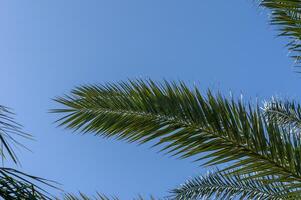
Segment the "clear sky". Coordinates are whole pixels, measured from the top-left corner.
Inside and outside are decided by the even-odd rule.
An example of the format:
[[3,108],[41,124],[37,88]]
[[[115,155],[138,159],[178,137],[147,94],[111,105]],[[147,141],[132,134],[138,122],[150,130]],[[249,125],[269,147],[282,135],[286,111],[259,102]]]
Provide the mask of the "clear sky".
[[147,146],[139,146],[88,135],[83,136],[58,127],[53,123],[58,116],[48,113],[49,109],[59,107],[50,99],[68,92],[74,87],[81,84],[110,82],[135,78],[151,78],[155,80],[183,80],[189,84],[196,83],[202,89],[210,88],[222,91],[226,96],[231,91],[238,95],[242,93],[253,101],[265,99],[273,95],[298,99],[301,95],[299,86],[301,82],[300,75],[293,72],[293,62],[288,58],[283,39],[275,38],[276,32],[268,24],[266,14],[255,6],[252,0],[213,1],[209,0],[74,0],[46,0],[42,1],[32,0],[21,1],[13,0],[1,0],[0,7],[0,103],[13,108],[17,115],[17,120],[24,125],[24,129],[35,136],[36,141],[25,143],[34,152],[20,151],[19,155],[22,163],[22,170],[35,175],[55,180],[63,184],[65,190],[71,192],[81,191],[91,195],[96,191],[108,194],[115,194],[125,199],[141,194],[147,195],[164,196],[166,192],[192,176],[202,173],[207,170],[188,160],[179,160],[166,156]]

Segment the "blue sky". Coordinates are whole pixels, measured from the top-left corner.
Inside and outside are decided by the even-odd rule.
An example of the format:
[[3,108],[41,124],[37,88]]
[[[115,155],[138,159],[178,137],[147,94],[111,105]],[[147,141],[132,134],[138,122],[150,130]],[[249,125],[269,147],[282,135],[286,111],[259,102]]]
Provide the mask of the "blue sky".
[[207,170],[188,160],[178,160],[157,152],[158,149],[150,149],[148,145],[142,146],[104,139],[90,135],[75,134],[70,131],[59,128],[53,123],[58,116],[48,113],[49,109],[59,107],[50,99],[68,92],[74,87],[82,84],[111,82],[133,78],[151,78],[155,80],[182,80],[190,84],[195,83],[203,90],[210,88],[228,95],[230,91],[238,95],[242,93],[250,101],[262,100],[274,95],[296,99],[300,99],[300,75],[293,72],[293,63],[287,56],[287,51],[284,47],[285,41],[275,37],[276,33],[268,24],[266,14],[255,6],[252,1],[244,0],[223,1],[195,0],[186,1],[180,0],[88,0],[62,0],[28,1],[2,0],[0,4],[0,91],[0,104],[12,107],[17,114],[17,120],[24,125],[24,129],[35,136],[36,141],[25,142],[33,152],[19,150],[19,154],[22,164],[22,170],[35,175],[55,180],[63,184],[65,190],[71,192],[81,191],[91,195],[97,191],[109,194],[115,194],[125,199],[141,194],[147,195],[164,196],[166,192],[192,176],[202,173]]

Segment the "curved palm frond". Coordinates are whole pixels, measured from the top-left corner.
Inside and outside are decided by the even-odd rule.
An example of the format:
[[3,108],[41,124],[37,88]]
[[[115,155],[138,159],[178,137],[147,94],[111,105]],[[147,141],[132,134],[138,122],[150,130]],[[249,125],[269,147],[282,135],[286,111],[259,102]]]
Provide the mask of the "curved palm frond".
[[191,90],[183,83],[178,84],[165,82],[160,84],[150,81],[136,80],[138,81],[122,82],[118,84],[110,84],[95,86],[84,86],[76,88],[69,96],[57,98],[56,101],[65,107],[51,111],[57,113],[62,113],[63,117],[59,119],[60,125],[75,130],[80,130],[86,133],[90,132],[106,137],[113,137],[131,142],[145,143],[152,140],[157,141],[156,145],[163,145],[162,150],[182,158],[196,156],[200,159],[207,159],[206,165],[217,165],[223,163],[229,163],[229,168],[240,174],[256,173],[252,178],[262,178],[268,176],[277,176],[274,181],[287,183],[292,187],[300,186],[301,176],[301,142],[295,135],[284,132],[283,128],[276,123],[267,121],[262,115],[259,106],[246,105],[241,101],[229,100],[220,95],[215,96],[209,91],[203,96],[197,88]]
[[207,175],[199,176],[189,180],[178,188],[171,191],[172,194],[170,199],[180,200],[197,199],[207,199],[222,200],[226,199],[255,200],[259,199],[266,200],[274,200],[295,199],[299,199],[301,196],[298,194],[290,196],[290,191],[286,189],[284,184],[278,183],[268,183],[272,177],[267,177],[263,179],[249,179],[249,175],[244,175],[232,174],[229,172],[217,171],[209,172]]
[[293,101],[281,101],[274,99],[273,98],[270,102],[266,102],[263,109],[264,111],[265,116],[275,121],[280,124],[281,124],[285,127],[289,127],[297,129],[301,129],[301,106],[295,102]]
[[32,139],[32,136],[22,131],[21,127],[22,127],[19,123],[15,122],[13,117],[14,113],[11,112],[7,107],[3,106],[0,105],[0,156],[4,159],[6,158],[6,154],[8,154],[11,159],[18,165],[19,161],[16,154],[15,155],[14,148],[12,147],[20,146],[25,148],[27,148],[15,139],[16,136],[19,137],[30,139]]
[[283,36],[287,37],[289,41],[287,45],[291,53],[292,51],[292,58],[294,58],[297,64],[300,64],[301,58],[300,51],[301,53],[301,45],[300,41],[301,37],[301,2],[298,0],[259,0],[261,6],[267,8],[271,11],[270,14],[270,21],[272,25],[276,25],[280,31],[279,36]]

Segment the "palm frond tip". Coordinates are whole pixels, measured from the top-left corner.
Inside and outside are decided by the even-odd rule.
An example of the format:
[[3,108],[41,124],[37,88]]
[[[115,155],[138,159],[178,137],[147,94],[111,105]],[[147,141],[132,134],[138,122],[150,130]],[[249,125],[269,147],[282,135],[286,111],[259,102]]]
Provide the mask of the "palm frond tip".
[[8,157],[9,156],[15,163],[19,163],[18,157],[17,156],[14,150],[14,147],[20,146],[26,148],[25,146],[16,140],[16,137],[20,137],[30,139],[32,139],[32,136],[22,131],[22,126],[14,120],[13,116],[14,114],[7,107],[3,106],[0,105],[0,156],[4,159]]
[[289,127],[299,129],[301,128],[301,106],[297,103],[293,101],[281,101],[276,99],[272,99],[272,100],[265,103],[263,108],[265,116],[272,120],[281,124],[285,127]]
[[301,45],[300,41],[301,37],[301,2],[298,0],[258,0],[261,7],[267,8],[270,12],[270,23],[278,28],[279,32],[278,36],[283,36],[287,38],[288,42],[287,44],[288,48],[291,53],[291,57],[295,60],[297,64],[300,64],[301,58],[300,51],[301,53]]

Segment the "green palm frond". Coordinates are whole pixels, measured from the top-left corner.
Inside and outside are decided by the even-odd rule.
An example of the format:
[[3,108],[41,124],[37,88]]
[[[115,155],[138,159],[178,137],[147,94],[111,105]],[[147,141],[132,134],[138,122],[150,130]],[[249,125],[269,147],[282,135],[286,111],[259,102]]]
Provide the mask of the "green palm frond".
[[281,101],[276,99],[272,99],[271,101],[265,103],[264,108],[264,110],[265,116],[279,123],[279,124],[283,124],[283,126],[288,126],[292,128],[301,129],[301,105],[293,101]]
[[214,172],[210,172],[206,175],[202,176],[199,176],[189,180],[178,188],[171,191],[172,195],[170,199],[181,200],[197,199],[218,200],[232,199],[249,200],[255,200],[259,199],[264,200],[273,200],[296,199],[300,199],[301,197],[298,193],[297,196],[290,196],[290,194],[283,184],[279,183],[268,183],[272,177],[267,177],[263,179],[249,179],[249,175],[243,175],[233,174],[229,175],[229,172],[215,171]]
[[[88,196],[82,193],[79,193],[79,195],[69,194],[65,194],[63,198],[63,200],[119,200],[119,198],[115,197],[109,197],[105,195],[97,193],[97,195],[92,197],[88,197]],[[59,199],[58,197],[57,199]]]
[[160,84],[149,81],[138,81],[122,82],[118,84],[110,84],[95,86],[85,86],[79,87],[72,91],[70,95],[56,99],[63,107],[52,112],[64,114],[59,120],[60,125],[75,130],[80,130],[86,133],[92,133],[106,137],[114,137],[121,140],[143,143],[153,140],[157,142],[156,145],[163,145],[162,150],[182,158],[197,156],[197,159],[207,159],[205,165],[229,164],[229,168],[240,174],[256,173],[253,178],[260,178],[268,176],[274,176],[278,178],[273,180],[288,183],[293,187],[297,187],[301,180],[301,146],[300,141],[294,134],[286,133],[284,129],[275,122],[267,122],[258,106],[254,106],[232,99],[227,99],[220,95],[214,95],[209,90],[205,96],[196,88],[190,89],[183,83],[178,84],[165,82]]
[[287,37],[289,41],[287,45],[289,49],[292,54],[292,56],[296,61],[299,64],[301,60],[301,54],[300,56],[301,49],[301,45],[300,41],[301,37],[301,0],[259,0],[261,6],[267,8],[271,11],[270,14],[270,21],[272,25],[276,25],[279,30],[279,36],[283,36]]
[[[47,186],[55,188],[54,182],[49,181],[35,176],[29,175],[20,171],[10,168],[0,167],[0,198],[9,200],[20,199],[27,199],[38,200],[51,199],[49,194],[43,188]],[[19,142],[16,138],[19,137],[23,138],[32,139],[32,136],[22,131],[22,126],[14,121],[13,114],[8,108],[0,105],[0,156],[2,159],[6,159],[8,155],[16,165],[19,161],[14,151],[14,147],[20,146],[26,148],[26,147]],[[2,165],[4,164],[2,161]]]
[[1,167],[3,168],[0,168],[0,198],[11,200],[27,199],[36,200],[48,200],[52,199],[50,194],[41,187],[41,185],[47,186],[55,188],[51,182],[45,179],[30,175],[24,173],[14,169]]
[[[79,195],[69,194],[65,194],[63,198],[63,200],[121,200],[118,197],[114,196],[110,197],[106,195],[98,193],[97,194],[96,196],[90,197],[82,193],[79,193]],[[147,199],[139,195],[138,197],[133,199],[134,200],[145,200]],[[150,199],[151,200],[155,200],[155,198],[151,196]],[[60,199],[58,198],[57,198],[58,200]]]
[[19,161],[14,151],[14,147],[19,146],[24,147],[26,147],[16,140],[16,137],[20,137],[30,139],[32,138],[32,136],[22,131],[21,127],[22,127],[19,123],[15,122],[13,116],[14,114],[6,107],[0,105],[0,156],[5,159],[7,154],[15,163],[19,163]]

